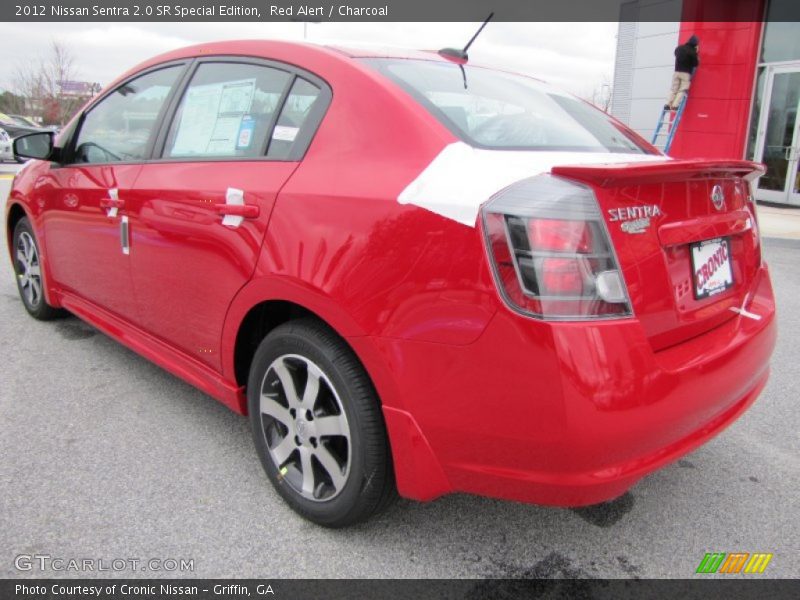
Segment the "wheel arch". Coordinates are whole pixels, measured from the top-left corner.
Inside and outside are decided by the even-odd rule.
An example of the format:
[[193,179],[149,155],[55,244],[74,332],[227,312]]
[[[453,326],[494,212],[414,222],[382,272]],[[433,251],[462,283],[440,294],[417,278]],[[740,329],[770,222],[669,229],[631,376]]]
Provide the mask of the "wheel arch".
[[261,302],[253,306],[245,315],[238,327],[233,350],[233,373],[237,386],[246,387],[250,365],[259,344],[273,329],[286,322],[306,317],[315,318],[329,326],[324,320],[303,306],[289,301],[273,299]]
[[223,375],[240,387],[246,386],[249,365],[259,343],[275,327],[290,320],[306,317],[313,317],[331,329],[355,354],[369,375],[370,369],[358,351],[348,341],[349,337],[366,334],[351,316],[318,290],[309,290],[307,284],[269,277],[256,279],[247,284],[237,295],[228,311],[223,332],[221,346]]
[[[226,326],[231,328],[233,341],[231,346],[229,372],[235,379],[241,390],[245,389],[251,361],[260,342],[272,329],[295,318],[315,318],[332,330],[353,353],[364,369],[367,377],[376,393],[388,436],[389,451],[398,492],[404,497],[417,500],[430,500],[452,491],[452,487],[427,440],[412,415],[395,407],[400,397],[390,370],[370,336],[363,334],[349,335],[344,331],[359,331],[354,323],[342,323],[335,315],[332,319],[330,313],[311,309],[307,303],[281,298],[274,298],[253,303],[246,309],[234,309],[238,316],[234,328],[230,313]],[[240,393],[240,397],[244,402],[240,412],[247,413],[246,393]]]
[[[9,197],[5,215],[6,219],[6,239],[9,259],[14,269],[15,267],[14,232],[18,224],[23,218],[27,218],[31,229],[35,238],[41,264],[41,274],[42,292],[46,303],[52,309],[59,309],[61,305],[56,293],[51,287],[52,278],[43,233],[37,226],[34,215],[30,214],[23,203],[13,196],[14,189]],[[53,318],[58,315],[54,314],[48,318]]]

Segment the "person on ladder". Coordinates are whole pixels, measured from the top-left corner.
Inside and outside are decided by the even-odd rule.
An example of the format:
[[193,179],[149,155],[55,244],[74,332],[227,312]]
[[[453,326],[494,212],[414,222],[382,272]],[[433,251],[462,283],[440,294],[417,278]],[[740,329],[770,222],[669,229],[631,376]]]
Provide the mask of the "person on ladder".
[[677,110],[686,92],[689,88],[691,78],[699,64],[699,40],[696,35],[692,35],[685,44],[677,46],[674,51],[675,59],[675,70],[673,74],[670,93],[664,106],[664,110]]

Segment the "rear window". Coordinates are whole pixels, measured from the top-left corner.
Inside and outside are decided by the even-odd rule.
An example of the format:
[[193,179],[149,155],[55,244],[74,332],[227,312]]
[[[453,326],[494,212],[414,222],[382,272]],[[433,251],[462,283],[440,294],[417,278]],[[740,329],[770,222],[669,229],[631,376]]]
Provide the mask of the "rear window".
[[473,66],[451,63],[417,60],[367,59],[369,63],[412,95],[438,119],[466,142],[477,147],[497,149],[630,153],[645,154],[649,152],[636,138],[601,111],[576,98],[531,78]]

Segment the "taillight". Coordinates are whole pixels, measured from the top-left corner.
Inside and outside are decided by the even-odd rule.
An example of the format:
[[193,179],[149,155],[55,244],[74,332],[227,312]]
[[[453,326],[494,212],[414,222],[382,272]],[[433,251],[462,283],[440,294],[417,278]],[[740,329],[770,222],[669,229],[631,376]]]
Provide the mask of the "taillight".
[[583,221],[572,221],[556,219],[532,219],[528,222],[529,238],[532,250],[563,252],[589,252],[591,245],[591,228]]
[[756,253],[756,262],[760,267],[763,262],[761,246],[761,242],[756,204],[754,198],[754,193],[755,183],[752,181],[747,181],[743,179],[737,179],[735,183],[735,193],[744,197],[744,203],[752,218],[752,227],[754,238],[754,249]]
[[483,225],[490,257],[498,285],[505,300],[514,309],[527,315],[547,319],[576,319],[615,318],[629,316],[632,312],[623,278],[595,197],[590,188],[550,175],[542,175],[516,183],[495,195],[482,207]]

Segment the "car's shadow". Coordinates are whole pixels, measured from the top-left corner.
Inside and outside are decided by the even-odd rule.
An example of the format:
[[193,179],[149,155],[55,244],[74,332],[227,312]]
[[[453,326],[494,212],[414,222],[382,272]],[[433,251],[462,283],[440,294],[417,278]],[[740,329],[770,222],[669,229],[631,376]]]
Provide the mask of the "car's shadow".
[[[650,519],[649,511],[662,511],[672,495],[686,494],[683,472],[693,471],[695,458],[684,460],[652,476],[613,502],[577,509],[550,508],[460,494],[449,495],[426,504],[400,499],[385,512],[366,522],[340,531],[316,527],[291,511],[271,487],[254,451],[248,420],[72,316],[49,324],[66,343],[92,346],[81,351],[98,358],[96,365],[87,365],[87,374],[75,373],[76,378],[84,378],[97,369],[121,385],[137,385],[137,414],[141,415],[151,410],[172,420],[163,422],[164,432],[150,432],[153,444],[163,444],[158,454],[172,458],[164,463],[161,475],[146,473],[139,482],[138,493],[146,493],[150,503],[159,503],[159,493],[157,478],[177,478],[178,485],[187,486],[185,503],[195,498],[220,494],[236,514],[251,515],[256,526],[231,520],[225,526],[241,528],[232,537],[247,542],[255,553],[263,540],[265,552],[270,546],[262,536],[279,531],[321,540],[328,544],[345,544],[366,549],[378,545],[401,552],[414,576],[459,576],[452,572],[453,561],[460,566],[462,577],[529,578],[646,577],[645,561],[619,541],[620,533]],[[224,456],[224,461],[210,465],[184,452],[177,452],[179,441],[188,439],[207,456]],[[206,478],[213,483],[203,489],[191,479],[181,479],[180,472],[214,469]],[[580,556],[583,545],[602,546],[618,544],[600,556]],[[121,404],[116,408],[123,411],[129,398],[104,396],[103,402]],[[150,421],[137,426],[135,414],[130,416],[130,427],[152,428]],[[437,568],[438,562],[447,563],[449,571]],[[653,500],[658,496],[665,498],[660,504]],[[105,503],[114,502],[114,497],[105,497]],[[216,570],[201,576],[217,576]],[[71,446],[65,441],[65,453]]]

